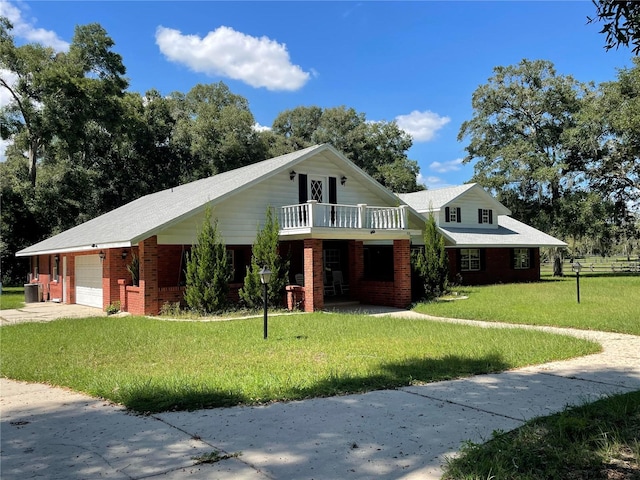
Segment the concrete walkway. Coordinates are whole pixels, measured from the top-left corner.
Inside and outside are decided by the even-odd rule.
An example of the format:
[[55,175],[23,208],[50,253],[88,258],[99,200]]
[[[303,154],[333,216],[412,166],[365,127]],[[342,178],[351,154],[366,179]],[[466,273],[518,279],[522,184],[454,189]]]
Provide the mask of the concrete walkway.
[[[1,447],[1,478],[5,480],[34,478],[69,479],[134,479],[151,478],[176,479],[438,479],[445,456],[454,454],[465,440],[484,441],[497,429],[509,430],[520,426],[525,420],[597,399],[605,395],[640,389],[640,337],[598,332],[587,332],[553,328],[548,330],[593,339],[603,344],[603,353],[575,359],[465,379],[370,393],[259,406],[166,413],[147,416],[131,415],[118,406],[63,389],[0,379]],[[217,462],[197,465],[194,459],[214,451],[234,456]],[[426,316],[404,311],[386,311],[384,315],[430,319]],[[511,326],[462,321],[490,328]]]
[[36,303],[28,303],[18,309],[0,310],[0,326],[9,325],[26,322],[46,322],[61,318],[83,318],[93,316],[106,316],[107,313],[98,308],[90,307],[81,305],[50,302],[38,302]]

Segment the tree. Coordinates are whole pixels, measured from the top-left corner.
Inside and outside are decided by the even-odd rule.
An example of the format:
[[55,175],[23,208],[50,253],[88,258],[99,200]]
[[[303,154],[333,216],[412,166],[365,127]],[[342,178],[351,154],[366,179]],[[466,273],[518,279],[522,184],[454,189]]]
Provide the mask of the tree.
[[478,87],[472,97],[473,119],[463,122],[458,135],[459,142],[469,137],[464,164],[475,160],[473,180],[496,193],[498,199],[514,212],[516,218],[539,229],[561,237],[568,235],[567,228],[574,219],[562,216],[562,202],[567,193],[588,188],[584,173],[585,159],[576,154],[580,111],[593,100],[593,87],[579,83],[570,76],[557,75],[552,62],[540,60],[532,61],[524,59],[518,65],[494,67],[494,75],[487,84]]
[[[580,124],[586,129],[590,125],[594,130],[592,148],[583,154],[587,161],[585,169],[592,188],[610,197],[615,202],[630,204],[640,199],[640,59],[633,58],[633,68],[620,70],[616,81],[603,83],[599,88],[599,93],[590,109],[584,109]],[[584,140],[580,145],[585,146]]]
[[55,137],[70,155],[76,151],[87,135],[86,125],[90,120],[108,129],[119,117],[117,97],[123,94],[128,82],[123,76],[125,72],[121,57],[112,51],[113,41],[99,25],[93,24],[77,27],[68,53],[58,52],[38,44],[15,45],[11,32],[13,27],[6,18],[0,17],[0,67],[10,74],[0,75],[0,86],[8,91],[11,99],[11,103],[0,112],[1,124],[0,133],[4,139],[11,138],[23,150],[28,152],[29,177],[32,185],[36,183],[38,161]]
[[232,93],[223,82],[206,85],[198,84],[186,94],[175,92],[170,96],[174,115],[176,120],[172,141],[180,149],[189,153],[191,163],[187,169],[188,177],[181,179],[186,182],[216,174],[266,159],[258,134],[254,129],[255,120],[244,97]]
[[448,284],[448,258],[445,248],[444,237],[438,232],[436,222],[432,213],[426,220],[423,232],[424,245],[424,250],[418,250],[413,252],[412,257],[412,264],[413,268],[422,280],[424,286],[425,298],[431,300],[443,295],[447,290]]
[[508,189],[516,190],[524,198],[555,201],[561,197],[564,189],[572,179],[566,176],[572,173],[567,163],[566,132],[575,127],[575,116],[580,108],[580,98],[585,88],[569,76],[558,76],[551,62],[539,60],[531,61],[524,59],[517,66],[494,67],[495,74],[488,83],[477,88],[472,97],[473,119],[463,122],[458,135],[459,142],[470,136],[465,163],[478,159],[474,169],[474,179],[484,185],[499,192]]
[[212,221],[211,210],[208,206],[205,211],[205,217],[198,238],[197,244],[193,246],[187,260],[186,267],[186,288],[184,298],[190,308],[201,313],[215,313],[224,311],[228,304],[229,282],[232,277],[231,265],[228,259],[226,248],[217,230],[217,218]]
[[268,304],[277,307],[282,306],[289,273],[289,261],[288,257],[283,258],[279,249],[279,226],[271,208],[267,207],[264,227],[258,230],[255,242],[252,247],[251,265],[247,269],[243,286],[239,292],[240,299],[248,308],[257,309],[262,305],[263,293],[259,275],[259,271],[266,266],[272,273],[268,291]]
[[603,29],[599,32],[606,34],[606,40],[605,49],[617,48],[621,45],[628,46],[633,44],[632,51],[637,56],[640,52],[640,3],[635,0],[628,1],[622,0],[592,0],[596,8],[596,17],[588,17],[588,22],[591,23],[598,21],[604,22]]

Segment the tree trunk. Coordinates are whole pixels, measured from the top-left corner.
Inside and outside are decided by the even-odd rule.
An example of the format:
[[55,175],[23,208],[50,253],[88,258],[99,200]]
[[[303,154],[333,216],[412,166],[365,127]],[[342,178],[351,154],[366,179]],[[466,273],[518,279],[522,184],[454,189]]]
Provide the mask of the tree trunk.
[[562,254],[556,251],[554,255],[553,266],[553,276],[556,277],[562,277],[563,275],[562,262]]

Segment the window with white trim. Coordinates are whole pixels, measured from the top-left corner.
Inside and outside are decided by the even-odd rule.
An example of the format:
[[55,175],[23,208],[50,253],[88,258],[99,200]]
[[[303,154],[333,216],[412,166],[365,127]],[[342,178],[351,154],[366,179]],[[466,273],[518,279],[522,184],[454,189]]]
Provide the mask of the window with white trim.
[[529,269],[531,261],[530,260],[530,248],[515,248],[514,251],[514,269]]
[[482,223],[491,223],[491,214],[489,209],[482,209]]
[[479,271],[481,267],[480,262],[480,249],[461,249],[461,261],[460,265],[461,271]]
[[60,256],[56,255],[54,256],[53,269],[52,276],[54,281],[58,281],[59,279],[59,257]]
[[461,209],[462,208],[453,206],[451,207],[447,206],[446,208],[445,206],[445,220],[446,222],[455,223],[461,223]]

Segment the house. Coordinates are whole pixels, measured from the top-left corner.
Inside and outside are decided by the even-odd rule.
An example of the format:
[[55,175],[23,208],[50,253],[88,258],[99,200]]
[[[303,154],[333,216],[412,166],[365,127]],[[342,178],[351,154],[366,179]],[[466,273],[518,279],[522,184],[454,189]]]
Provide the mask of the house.
[[[424,218],[329,145],[323,144],[274,158],[148,195],[22,250],[17,255],[31,258],[31,282],[41,283],[44,299],[104,308],[119,301],[122,309],[135,314],[157,314],[165,303],[182,301],[184,289],[185,254],[195,242],[208,205],[218,222],[218,230],[227,247],[234,271],[230,295],[236,299],[251,258],[251,245],[264,221],[267,207],[274,208],[280,223],[280,253],[290,255],[290,282],[301,284],[295,295],[304,295],[303,307],[307,311],[322,309],[326,300],[340,296],[364,303],[403,307],[411,303],[410,243],[412,236],[420,236]],[[127,267],[134,254],[139,258],[139,285],[132,285]]]
[[[433,215],[439,231],[445,237],[445,247],[449,260],[449,279],[457,283],[466,284],[510,283],[515,282],[536,281],[540,279],[540,247],[566,247],[568,244],[510,217],[511,212],[477,184],[471,183],[463,185],[399,195],[400,199],[424,216]],[[420,238],[412,238],[413,246],[423,243]]]
[[[376,305],[406,307],[412,302],[411,247],[420,246],[425,219],[432,212],[446,241],[451,279],[472,284],[538,280],[539,276],[539,247],[567,245],[508,216],[511,212],[476,184],[397,195],[389,191],[331,146],[325,143],[138,198],[127,204],[27,248],[15,254],[31,258],[30,282],[42,285],[42,299],[87,305],[104,309],[118,301],[122,310],[137,314],[157,314],[164,304],[183,301],[186,254],[195,242],[207,205],[211,208],[234,269],[229,296],[237,301],[258,229],[264,224],[267,207],[274,209],[280,224],[280,252],[290,257],[290,285],[287,292],[290,309],[297,303],[307,311],[321,310],[327,301],[338,298]],[[133,285],[127,267],[135,254],[140,264],[138,285]]]

